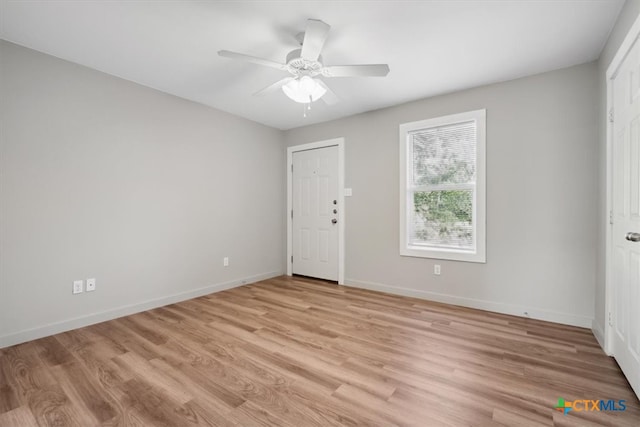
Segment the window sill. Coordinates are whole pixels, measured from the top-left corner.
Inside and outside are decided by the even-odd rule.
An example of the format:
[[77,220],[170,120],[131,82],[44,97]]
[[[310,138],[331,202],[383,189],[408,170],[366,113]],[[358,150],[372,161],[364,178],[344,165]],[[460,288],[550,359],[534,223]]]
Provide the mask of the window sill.
[[400,256],[426,258],[448,260],[479,263],[486,263],[486,257],[484,252],[476,251],[467,251],[451,249],[433,248],[425,248],[413,246],[411,247],[400,247]]

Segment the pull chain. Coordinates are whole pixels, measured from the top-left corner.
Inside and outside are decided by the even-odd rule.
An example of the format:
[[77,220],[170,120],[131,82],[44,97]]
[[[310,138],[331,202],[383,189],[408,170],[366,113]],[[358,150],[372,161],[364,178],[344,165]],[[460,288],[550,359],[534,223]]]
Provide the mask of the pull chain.
[[313,96],[309,95],[309,101],[307,104],[303,104],[303,117],[306,118],[307,116],[307,111],[310,111],[311,109],[311,103],[313,102],[312,97]]

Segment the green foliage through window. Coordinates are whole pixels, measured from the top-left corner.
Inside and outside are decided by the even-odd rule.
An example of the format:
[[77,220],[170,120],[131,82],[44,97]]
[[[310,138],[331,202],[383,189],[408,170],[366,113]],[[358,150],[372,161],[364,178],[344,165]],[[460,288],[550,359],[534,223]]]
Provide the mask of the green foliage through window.
[[442,191],[414,192],[414,239],[434,245],[461,247],[473,247],[473,220],[472,216],[473,208],[473,194],[471,190],[440,190]]

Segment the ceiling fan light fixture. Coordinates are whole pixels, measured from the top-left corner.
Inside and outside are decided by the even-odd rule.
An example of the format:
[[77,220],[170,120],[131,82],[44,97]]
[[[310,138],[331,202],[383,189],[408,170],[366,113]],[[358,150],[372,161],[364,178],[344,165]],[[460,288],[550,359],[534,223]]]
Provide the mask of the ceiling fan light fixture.
[[292,80],[282,87],[283,91],[287,97],[298,103],[308,103],[313,102],[321,98],[326,93],[326,89],[318,83],[318,81],[308,76],[305,76]]
[[256,92],[253,96],[263,96],[282,89],[286,96],[296,102],[304,105],[305,112],[311,108],[311,103],[321,98],[328,105],[332,105],[339,101],[338,97],[325,83],[324,78],[343,77],[385,77],[389,72],[389,66],[385,64],[366,64],[325,66],[321,54],[330,29],[329,25],[319,19],[308,19],[304,33],[298,37],[301,47],[292,51],[287,55],[285,64],[267,59],[230,51],[222,50],[218,52],[220,56],[252,63],[286,72],[290,75]]

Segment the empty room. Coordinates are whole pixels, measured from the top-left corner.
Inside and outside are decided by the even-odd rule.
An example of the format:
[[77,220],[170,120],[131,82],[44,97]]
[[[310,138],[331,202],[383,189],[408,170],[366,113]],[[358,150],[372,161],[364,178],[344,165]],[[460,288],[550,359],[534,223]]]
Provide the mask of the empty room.
[[185,426],[261,427],[390,426],[640,426],[640,0],[248,1],[0,0],[0,427]]

